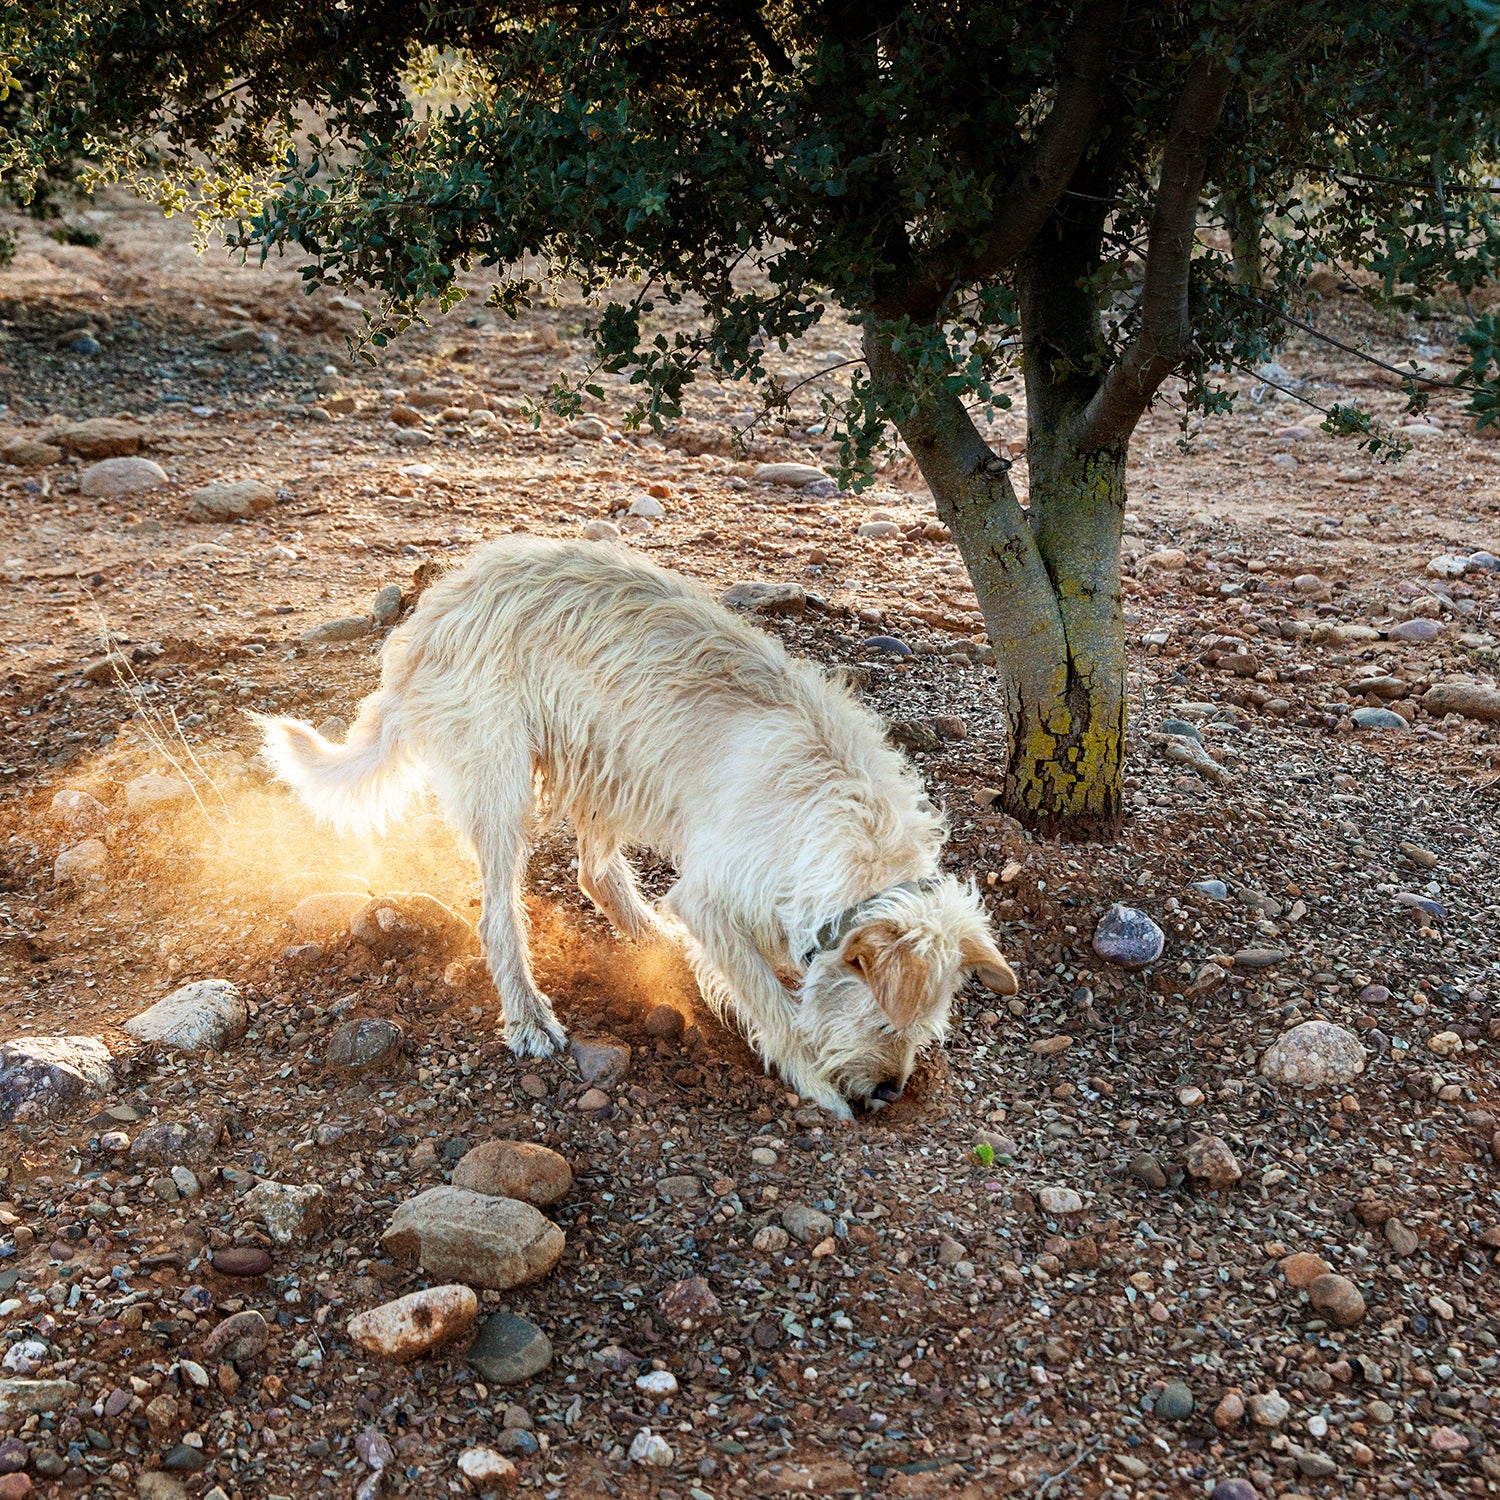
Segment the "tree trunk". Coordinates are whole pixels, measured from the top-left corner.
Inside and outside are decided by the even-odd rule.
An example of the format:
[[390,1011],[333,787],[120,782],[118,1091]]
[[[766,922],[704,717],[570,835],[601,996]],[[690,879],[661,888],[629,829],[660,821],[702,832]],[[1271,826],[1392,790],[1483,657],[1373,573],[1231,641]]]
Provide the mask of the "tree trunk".
[[1063,435],[1034,431],[1030,442],[1030,506],[1021,508],[1005,464],[993,457],[958,402],[937,399],[902,429],[967,566],[997,658],[1009,728],[1002,808],[1040,832],[1087,838],[1114,832],[1120,816],[1126,706],[1125,656],[1119,566],[1124,504],[1124,453],[1079,453]]
[[[1126,708],[1125,655],[1118,560],[1123,516],[1123,456],[1049,451],[1031,450],[1030,512],[1021,512],[1007,473],[990,471],[955,486],[929,477],[943,521],[950,527],[975,584],[1001,678],[1009,730],[1009,748],[1002,785],[1002,808],[1038,831],[1084,838],[1109,834],[1120,818]],[[1012,508],[1023,518],[1018,533],[994,523]]]

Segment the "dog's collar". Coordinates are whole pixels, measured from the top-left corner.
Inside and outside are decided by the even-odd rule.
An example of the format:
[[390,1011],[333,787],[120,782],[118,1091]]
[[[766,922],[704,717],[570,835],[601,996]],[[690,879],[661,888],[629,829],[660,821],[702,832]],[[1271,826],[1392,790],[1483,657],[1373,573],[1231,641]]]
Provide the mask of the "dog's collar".
[[819,928],[815,935],[813,945],[802,955],[801,964],[805,971],[819,953],[834,950],[859,922],[861,915],[867,907],[889,895],[900,892],[919,892],[930,888],[935,882],[930,879],[919,879],[891,885],[851,906]]

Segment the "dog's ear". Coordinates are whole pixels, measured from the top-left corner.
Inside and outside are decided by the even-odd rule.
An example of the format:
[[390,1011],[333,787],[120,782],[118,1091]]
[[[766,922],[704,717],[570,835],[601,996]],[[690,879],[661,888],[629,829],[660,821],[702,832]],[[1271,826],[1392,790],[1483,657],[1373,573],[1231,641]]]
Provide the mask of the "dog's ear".
[[1013,996],[1018,993],[1018,981],[1007,961],[990,938],[984,934],[963,938],[960,947],[961,960],[965,968],[972,970],[983,985],[998,995]]
[[902,1031],[914,1020],[930,997],[930,966],[909,941],[902,941],[907,935],[892,922],[882,921],[859,927],[847,938],[842,958],[859,972],[894,1028]]

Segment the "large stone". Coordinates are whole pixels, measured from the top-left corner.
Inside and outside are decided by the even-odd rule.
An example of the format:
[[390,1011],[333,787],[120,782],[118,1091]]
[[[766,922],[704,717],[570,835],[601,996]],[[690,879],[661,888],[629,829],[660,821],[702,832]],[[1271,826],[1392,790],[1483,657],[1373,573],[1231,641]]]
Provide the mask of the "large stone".
[[515,1314],[500,1312],[487,1319],[466,1354],[467,1361],[492,1384],[505,1385],[518,1383],[531,1378],[549,1365],[553,1356],[552,1345],[546,1333],[528,1320]]
[[329,644],[347,642],[364,636],[374,628],[372,620],[366,616],[348,616],[321,623],[301,632],[297,638],[302,644]]
[[348,1319],[346,1327],[350,1339],[375,1354],[403,1362],[416,1359],[461,1337],[475,1324],[479,1302],[473,1290],[463,1284],[450,1284],[418,1290]]
[[249,1020],[247,1006],[237,987],[227,980],[211,979],[189,983],[123,1023],[123,1029],[140,1040],[157,1043],[180,1051],[220,1051],[243,1035]]
[[682,1332],[691,1331],[719,1318],[722,1310],[719,1300],[703,1277],[694,1276],[675,1281],[665,1288],[657,1302],[657,1312],[666,1323]]
[[301,936],[312,941],[325,942],[348,936],[353,919],[363,910],[370,898],[363,892],[336,892],[313,893],[300,901],[291,913],[291,923]]
[[830,476],[824,471],[811,465],[795,462],[764,463],[756,468],[754,475],[755,481],[800,488],[809,484],[827,480]]
[[808,605],[806,591],[796,583],[776,583],[756,581],[743,581],[732,585],[719,596],[719,603],[727,608],[762,614],[802,614]]
[[188,1500],[188,1492],[184,1483],[172,1475],[159,1470],[146,1470],[139,1474],[137,1480],[137,1500]]
[[69,452],[86,459],[100,460],[137,454],[146,435],[143,429],[133,423],[113,418],[94,418],[67,426],[48,435],[50,441]]
[[1394,732],[1400,734],[1406,733],[1411,727],[1403,716],[1389,709],[1372,706],[1365,706],[1356,709],[1350,714],[1351,721],[1359,728]]
[[395,624],[399,617],[402,603],[402,591],[399,583],[388,583],[378,590],[372,603],[371,616],[377,626],[386,627]]
[[251,1360],[266,1350],[269,1344],[270,1328],[264,1316],[256,1310],[249,1309],[231,1315],[217,1324],[203,1341],[203,1354],[207,1360],[232,1363]]
[[13,466],[29,470],[47,467],[60,461],[64,451],[52,444],[22,437],[18,437],[10,440],[0,447],[0,457]]
[[377,1017],[362,1017],[345,1022],[337,1028],[330,1038],[325,1055],[326,1064],[335,1069],[352,1072],[381,1070],[393,1066],[403,1056],[404,1032],[397,1023]]
[[532,1205],[452,1186],[434,1187],[396,1208],[382,1239],[385,1249],[399,1259],[418,1262],[428,1273],[495,1290],[504,1290],[540,1279],[556,1264],[566,1244],[563,1232]]
[[437,899],[423,893],[395,892],[370,898],[351,919],[350,929],[352,936],[382,957],[408,957],[418,953],[431,953],[443,958],[451,958],[472,952],[479,946],[475,930],[464,918]]
[[512,1461],[493,1449],[481,1446],[468,1448],[461,1452],[457,1461],[458,1470],[483,1494],[509,1494],[520,1486],[520,1473]]
[[1163,951],[1165,939],[1162,929],[1144,912],[1116,902],[1098,921],[1092,942],[1093,949],[1098,956],[1129,970],[1138,970],[1156,961]]
[[1388,640],[1409,643],[1429,643],[1437,639],[1445,633],[1446,627],[1443,623],[1423,617],[1417,617],[1398,623],[1387,631]]
[[99,1038],[77,1035],[49,1037],[19,1037],[0,1046],[0,1122],[35,1123],[58,1116],[86,1096],[104,1093],[115,1084],[115,1072],[110,1052]]
[[1169,1380],[1156,1396],[1153,1409],[1156,1416],[1167,1421],[1180,1421],[1191,1415],[1195,1405],[1193,1393],[1185,1383],[1179,1380]]
[[1500,722],[1500,689],[1464,683],[1440,683],[1428,689],[1421,699],[1423,709],[1437,717],[1452,713],[1471,719],[1489,722]]
[[1205,1135],[1194,1140],[1187,1148],[1184,1159],[1189,1174],[1215,1188],[1225,1188],[1240,1180],[1243,1174],[1241,1168],[1229,1146],[1219,1136]]
[[0,1380],[0,1415],[27,1414],[52,1414],[77,1402],[80,1387],[71,1381],[60,1379],[41,1379],[14,1378]]
[[1309,1299],[1313,1307],[1341,1327],[1351,1327],[1365,1317],[1366,1305],[1363,1295],[1351,1280],[1334,1272],[1317,1277],[1307,1288]]
[[89,838],[71,846],[59,853],[54,863],[53,876],[56,884],[101,884],[109,863],[109,853],[105,844],[97,838]]
[[1367,1053],[1356,1035],[1345,1027],[1326,1021],[1310,1020],[1293,1027],[1281,1035],[1263,1055],[1259,1065],[1260,1074],[1274,1081],[1305,1087],[1317,1087],[1346,1084],[1364,1071]]
[[789,1234],[802,1243],[818,1243],[834,1233],[834,1221],[827,1213],[803,1204],[790,1204],[780,1213],[781,1224]]
[[572,1174],[568,1162],[558,1153],[538,1144],[509,1140],[492,1140],[481,1143],[466,1153],[455,1166],[452,1179],[454,1186],[489,1195],[513,1199],[539,1207],[545,1207],[565,1197],[572,1187]]
[[158,488],[170,482],[168,474],[157,464],[141,457],[120,457],[106,459],[92,465],[83,471],[79,480],[79,491],[84,497],[113,499]]
[[133,817],[144,817],[159,813],[181,809],[195,802],[193,787],[181,778],[153,773],[147,773],[128,782],[125,787],[126,810]]
[[272,1181],[260,1181],[241,1200],[242,1212],[248,1217],[261,1219],[274,1242],[283,1246],[306,1240],[321,1220],[327,1201],[324,1189],[318,1184],[285,1184]]
[[607,1088],[618,1082],[628,1074],[631,1064],[631,1049],[627,1044],[612,1036],[572,1037],[567,1048],[579,1067],[580,1075],[585,1083]]
[[1051,1217],[1062,1217],[1081,1212],[1084,1206],[1082,1198],[1075,1190],[1053,1186],[1044,1186],[1038,1190],[1037,1197],[1038,1205],[1043,1213]]
[[55,794],[48,810],[51,821],[69,832],[80,835],[91,835],[100,832],[108,822],[108,809],[89,793],[75,789],[64,789]]
[[188,519],[198,521],[230,521],[246,519],[272,508],[276,499],[276,491],[269,485],[255,478],[236,481],[215,481],[199,488],[190,494],[187,512]]
[[218,1143],[223,1131],[222,1117],[211,1113],[206,1119],[193,1115],[189,1122],[159,1121],[146,1125],[130,1144],[129,1153],[132,1160],[143,1164],[170,1167],[185,1163],[200,1163],[206,1161]]

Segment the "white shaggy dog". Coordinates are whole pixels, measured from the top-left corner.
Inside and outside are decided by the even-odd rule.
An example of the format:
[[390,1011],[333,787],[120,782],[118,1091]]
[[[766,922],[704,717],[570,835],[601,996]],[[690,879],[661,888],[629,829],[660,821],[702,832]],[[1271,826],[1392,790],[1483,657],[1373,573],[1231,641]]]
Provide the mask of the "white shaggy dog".
[[518,1056],[546,1056],[565,1043],[565,1032],[531,974],[519,880],[540,811],[570,819],[578,837],[579,885],[622,934],[643,940],[664,929],[644,900],[621,847],[643,845],[674,861],[679,876],[661,906],[685,928],[688,953],[705,998],[734,1015],[762,1057],[793,1089],[846,1118],[852,1102],[888,1102],[901,1094],[920,1049],[946,1035],[954,992],[965,970],[1006,995],[1017,982],[992,939],[975,889],[937,871],[943,828],[911,769],[885,741],[880,721],[841,687],[678,577],[608,544],[515,538],[495,543],[431,587],[384,648],[381,689],[365,699],[342,747],[296,719],[261,720],[270,761],[315,812],[344,827],[383,826],[424,778],[476,850],[484,888],[480,933],[504,1013],[506,1042]]

